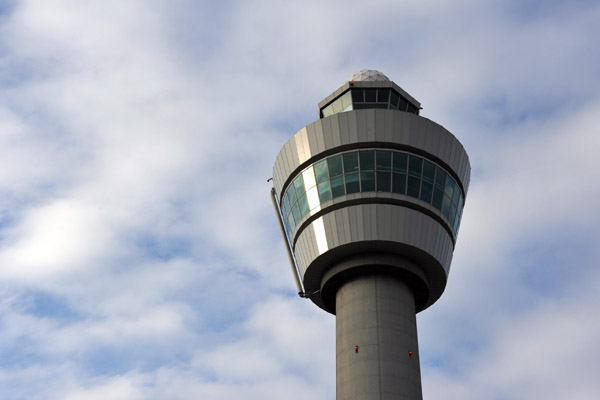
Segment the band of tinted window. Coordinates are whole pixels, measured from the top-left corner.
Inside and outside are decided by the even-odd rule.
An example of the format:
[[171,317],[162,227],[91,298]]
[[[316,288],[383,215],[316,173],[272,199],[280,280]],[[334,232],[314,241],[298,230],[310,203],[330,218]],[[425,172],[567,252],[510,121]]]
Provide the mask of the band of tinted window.
[[301,219],[325,202],[348,194],[372,192],[385,192],[412,197],[431,205],[439,210],[455,234],[458,233],[464,202],[462,191],[450,174],[438,165],[420,156],[406,152],[378,149],[368,149],[341,153],[326,158],[310,165],[297,175],[287,187],[280,203],[287,234],[290,239]]
[[321,109],[321,117],[323,118],[337,113],[361,109],[369,109],[373,108],[384,109],[390,109],[408,112],[414,114],[418,114],[418,110],[416,107],[401,96],[395,90],[388,88],[352,88],[342,94],[329,104]]

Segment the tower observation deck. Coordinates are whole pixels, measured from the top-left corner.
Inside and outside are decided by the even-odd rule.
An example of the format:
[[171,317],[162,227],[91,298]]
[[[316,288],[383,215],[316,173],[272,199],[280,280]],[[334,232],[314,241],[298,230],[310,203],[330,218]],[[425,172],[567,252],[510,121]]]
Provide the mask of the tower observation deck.
[[461,143],[445,128],[420,115],[420,103],[379,71],[363,70],[354,74],[339,88],[319,103],[319,119],[299,131],[283,146],[274,163],[272,195],[300,296],[308,298],[323,310],[336,315],[336,388],[338,400],[405,399],[422,399],[416,320],[416,314],[434,303],[444,291],[455,245],[470,177],[469,158]]

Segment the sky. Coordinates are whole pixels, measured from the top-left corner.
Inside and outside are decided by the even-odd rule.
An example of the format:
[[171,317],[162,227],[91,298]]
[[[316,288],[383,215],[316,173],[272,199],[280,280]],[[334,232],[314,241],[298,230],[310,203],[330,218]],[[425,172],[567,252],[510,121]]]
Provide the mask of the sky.
[[448,284],[440,301],[417,316],[424,398],[448,400],[597,399],[600,392],[600,245],[600,50],[600,2],[579,0],[336,1],[46,0],[0,0],[0,400],[305,399],[335,399],[335,317],[298,297],[269,196],[273,162],[280,148],[293,134],[319,117],[317,104],[359,69],[378,69],[423,104],[421,113],[454,133],[470,155],[472,176]]

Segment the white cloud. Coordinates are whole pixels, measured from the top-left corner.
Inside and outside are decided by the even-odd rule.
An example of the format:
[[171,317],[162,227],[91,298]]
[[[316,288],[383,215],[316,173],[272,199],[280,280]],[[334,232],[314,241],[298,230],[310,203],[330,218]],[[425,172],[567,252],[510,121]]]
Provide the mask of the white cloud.
[[456,2],[400,3],[377,1],[366,11],[363,2],[234,2],[218,6],[184,1],[103,3],[66,1],[14,3],[1,20],[0,176],[0,390],[7,398],[130,399],[332,398],[334,390],[333,317],[293,296],[294,288],[268,196],[272,162],[283,141],[316,117],[316,104],[357,68],[379,68],[423,103],[424,115],[444,124],[464,142],[475,171],[448,288],[438,304],[419,316],[425,394],[432,398],[586,398],[599,390],[589,371],[598,370],[594,342],[599,332],[592,314],[599,300],[591,293],[597,285],[597,211],[598,131],[597,58],[588,38],[597,36],[597,5],[579,2],[536,9],[533,4]]

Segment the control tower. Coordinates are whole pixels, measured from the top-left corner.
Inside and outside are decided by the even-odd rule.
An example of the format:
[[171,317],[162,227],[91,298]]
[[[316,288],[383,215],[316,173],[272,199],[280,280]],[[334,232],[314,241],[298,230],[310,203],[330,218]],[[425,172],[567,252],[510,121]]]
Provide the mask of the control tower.
[[421,104],[379,71],[363,70],[351,75],[344,84],[319,103],[319,119],[298,132],[283,146],[274,163],[272,198],[284,237],[299,294],[336,317],[336,382],[337,400],[422,399],[422,395],[416,322],[416,314],[436,302],[445,289],[470,177],[470,165],[467,153],[456,137],[443,127],[420,115]]

